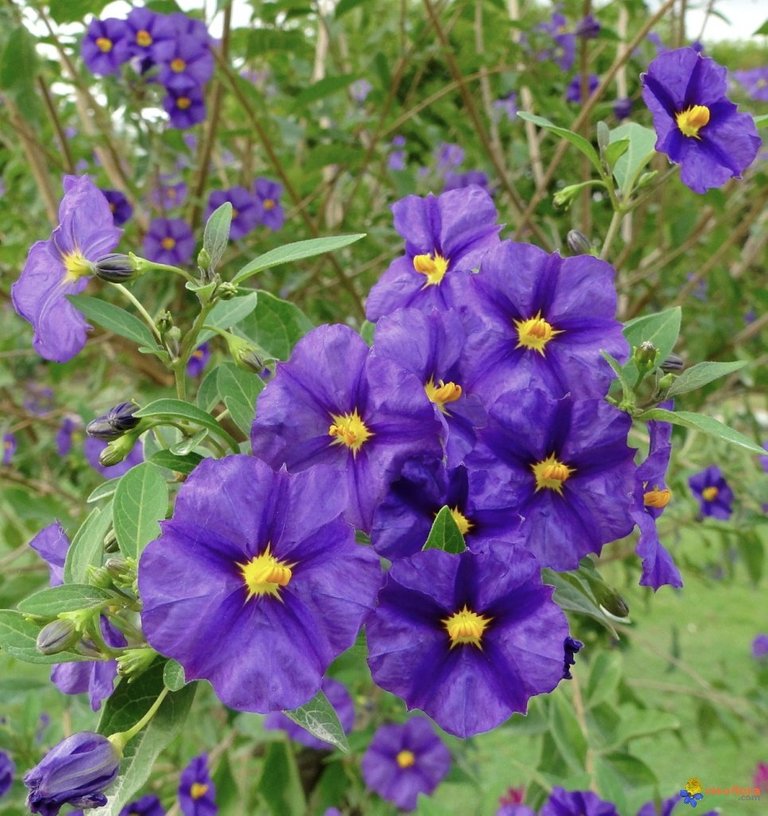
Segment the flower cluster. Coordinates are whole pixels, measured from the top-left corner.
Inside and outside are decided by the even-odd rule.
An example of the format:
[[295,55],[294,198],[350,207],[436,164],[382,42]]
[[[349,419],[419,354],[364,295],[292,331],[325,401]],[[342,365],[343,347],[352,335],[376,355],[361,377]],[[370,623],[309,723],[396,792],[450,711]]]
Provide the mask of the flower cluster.
[[245,236],[260,224],[275,232],[282,228],[284,220],[284,212],[280,202],[283,187],[278,183],[266,178],[257,178],[250,189],[240,186],[212,192],[209,197],[206,217],[210,217],[214,210],[226,202],[231,203],[233,208],[230,235],[235,240]]
[[161,84],[167,91],[163,103],[173,128],[186,129],[205,119],[205,86],[212,76],[214,64],[210,37],[204,24],[179,12],[166,15],[144,8],[134,8],[124,20],[114,18],[102,19],[94,18],[90,23],[81,43],[81,54],[86,65],[95,75],[116,75],[125,63],[131,63],[135,70],[150,81]]

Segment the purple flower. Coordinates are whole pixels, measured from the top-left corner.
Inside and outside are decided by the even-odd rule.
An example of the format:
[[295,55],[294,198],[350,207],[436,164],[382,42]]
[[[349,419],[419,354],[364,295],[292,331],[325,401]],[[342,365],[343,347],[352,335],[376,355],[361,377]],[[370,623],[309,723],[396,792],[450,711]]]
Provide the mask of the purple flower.
[[518,110],[517,99],[517,94],[513,91],[506,96],[496,100],[493,104],[493,108],[505,114],[509,121],[514,121],[516,118]]
[[532,245],[505,241],[485,254],[479,274],[471,277],[472,299],[482,317],[484,329],[470,334],[465,356],[471,392],[485,394],[540,386],[555,396],[569,394],[579,398],[605,395],[615,375],[600,353],[604,350],[619,360],[627,359],[628,349],[621,325],[614,317],[616,309],[615,271],[608,263],[586,254],[564,259]]
[[85,345],[87,325],[83,317],[67,299],[65,295],[81,293],[93,271],[93,264],[114,249],[122,232],[114,226],[113,216],[106,199],[88,177],[65,176],[63,181],[64,195],[59,208],[59,224],[48,240],[36,242],[31,248],[19,280],[14,283],[11,290],[14,309],[34,327],[34,348],[45,359],[66,362],[77,354]]
[[241,186],[237,186],[228,189],[215,191],[210,194],[206,211],[206,220],[220,206],[226,202],[230,202],[233,208],[230,235],[233,240],[242,238],[253,230],[259,222],[261,215],[261,202],[247,189]]
[[258,178],[254,183],[254,194],[261,204],[260,220],[263,225],[273,231],[277,231],[282,228],[284,221],[284,212],[279,200],[282,194],[282,186],[278,183],[266,178]]
[[143,251],[146,258],[154,262],[175,265],[186,265],[192,257],[195,247],[195,240],[192,230],[184,220],[179,219],[157,218],[152,220],[144,240]]
[[768,656],[768,634],[758,634],[754,639],[752,643],[752,656],[757,660],[765,660]]
[[79,732],[65,739],[48,752],[41,762],[25,775],[23,781],[29,789],[27,805],[31,812],[49,816],[57,816],[62,806],[68,804],[86,809],[106,805],[107,799],[103,792],[117,777],[120,763],[120,752],[106,737],[92,732]]
[[192,759],[182,772],[178,792],[179,803],[183,816],[216,816],[218,809],[215,800],[216,789],[209,772],[207,754],[202,754]]
[[[170,54],[162,59],[157,80],[167,88],[182,91],[201,88],[209,81],[213,73],[214,63],[205,26],[201,21],[191,20],[181,13],[177,13],[171,16],[171,22],[178,26]],[[193,24],[193,31],[198,31],[198,26],[202,26],[203,36],[187,33],[185,30],[189,24]]]
[[151,647],[183,664],[187,679],[208,678],[222,702],[235,709],[265,713],[300,706],[317,692],[330,661],[354,643],[364,617],[372,606],[381,579],[378,559],[372,551],[355,544],[353,531],[341,518],[347,499],[340,474],[326,467],[315,467],[298,474],[272,471],[266,464],[250,456],[232,456],[219,460],[203,460],[180,488],[172,520],[161,523],[162,535],[146,547],[139,565],[139,588],[143,603],[142,628]]
[[614,115],[618,121],[622,121],[630,116],[633,105],[632,99],[628,97],[618,99],[614,102],[613,109]]
[[[768,455],[761,455],[763,456],[758,456],[758,460],[764,472],[768,473]],[[768,441],[764,441],[763,444],[764,449],[768,452]]]
[[457,167],[461,165],[464,159],[464,150],[459,144],[443,143],[438,146],[436,155],[438,171],[443,172],[449,169]]
[[555,785],[549,798],[544,804],[539,812],[539,816],[620,816],[614,804],[602,800],[594,793],[587,791],[567,791],[561,787]]
[[465,276],[478,265],[488,250],[499,242],[496,209],[489,194],[477,186],[424,198],[408,196],[392,205],[395,229],[405,240],[405,255],[394,260],[370,293],[366,305],[366,317],[373,322],[398,308],[413,306],[428,311],[435,307],[442,309],[460,305],[459,289]]
[[[277,711],[268,714],[265,719],[264,726],[267,730],[284,730],[292,740],[310,748],[318,750],[332,750],[333,746],[327,742],[315,737],[281,712]],[[349,733],[353,727],[355,714],[353,701],[345,686],[336,680],[327,678],[322,681],[321,689],[334,708],[345,733]]]
[[384,799],[395,804],[401,810],[410,811],[416,809],[419,794],[430,795],[451,769],[451,754],[428,721],[424,717],[415,716],[403,724],[391,724],[380,726],[375,733],[361,761],[361,769],[366,786],[377,793]]
[[375,355],[392,360],[419,378],[427,395],[437,410],[437,415],[445,424],[447,432],[446,451],[449,465],[459,464],[474,445],[476,428],[484,424],[485,412],[478,396],[464,394],[464,375],[461,368],[461,357],[466,344],[466,333],[458,312],[452,309],[442,311],[435,309],[428,313],[415,309],[400,309],[380,319],[376,328],[374,348]]
[[2,456],[2,465],[9,465],[13,458],[17,449],[17,436],[13,433],[6,433],[3,435]]
[[45,387],[34,381],[29,381],[26,385],[26,392],[23,404],[26,410],[33,415],[42,417],[47,415],[55,408],[55,396],[53,390],[49,387]]
[[15,771],[15,764],[9,755],[4,751],[0,751],[0,799],[10,790],[13,783],[13,779]]
[[407,156],[406,152],[403,148],[406,142],[405,137],[398,135],[393,138],[391,142],[391,147],[393,148],[389,154],[387,161],[387,165],[390,170],[397,171],[404,171],[407,161]]
[[489,185],[488,177],[484,172],[477,170],[471,170],[463,173],[447,172],[444,178],[443,192],[471,187],[478,187],[487,190]]
[[91,72],[98,75],[108,75],[118,73],[121,65],[130,58],[128,37],[130,33],[125,21],[114,18],[102,20],[94,18],[89,25],[81,44],[81,55],[86,65]]
[[589,14],[581,19],[574,30],[575,35],[583,39],[593,39],[598,37],[601,30],[601,26],[597,20],[593,15]]
[[372,89],[371,83],[363,78],[352,83],[349,90],[352,98],[358,105],[362,105]]
[[143,445],[138,441],[124,460],[115,465],[105,466],[100,463],[99,456],[109,443],[105,440],[87,436],[84,441],[84,451],[85,457],[90,466],[103,475],[105,479],[120,477],[135,465],[143,462]]
[[120,810],[119,816],[165,816],[166,812],[157,796],[150,794],[142,797],[130,803]]
[[732,506],[734,498],[734,494],[719,468],[712,464],[704,470],[695,474],[689,478],[688,483],[695,497],[699,501],[701,515],[705,517],[711,517],[722,520],[728,520],[732,513]]
[[734,71],[733,76],[744,89],[751,99],[758,101],[768,101],[768,65],[756,68],[742,71]]
[[660,54],[650,63],[647,73],[641,75],[644,101],[651,111],[657,135],[656,150],[667,154],[671,161],[681,165],[681,180],[696,193],[703,193],[710,188],[723,186],[731,177],[739,177],[755,158],[761,143],[754,121],[749,114],[737,112],[737,106],[726,98],[726,69],[710,58],[702,56],[689,46]]
[[662,801],[660,810],[657,810],[655,803],[653,801],[645,803],[638,812],[636,816],[669,816],[675,807],[681,800],[679,796],[674,796]]
[[57,521],[39,531],[28,545],[34,550],[49,564],[49,578],[50,586],[57,586],[63,584],[63,570],[70,542],[61,524]]
[[168,88],[168,92],[163,101],[163,106],[170,118],[170,127],[177,129],[188,129],[201,122],[205,119],[206,113],[205,100],[201,89],[196,86],[190,86],[184,89]]
[[168,16],[156,13],[148,9],[139,7],[131,10],[125,21],[128,31],[127,37],[131,56],[154,63],[169,59],[173,53],[176,40],[176,33],[172,22]]
[[253,454],[277,468],[284,464],[292,471],[304,470],[320,462],[334,465],[344,472],[348,495],[345,518],[357,528],[370,531],[374,509],[403,461],[411,455],[441,453],[440,435],[442,427],[420,381],[396,364],[371,354],[360,336],[347,326],[331,325],[317,328],[298,342],[289,361],[278,365],[275,375],[260,394],[251,434]]
[[366,626],[371,674],[377,685],[403,698],[409,708],[422,708],[443,730],[463,738],[492,729],[508,719],[513,712],[525,712],[530,696],[552,691],[563,677],[564,642],[569,630],[563,611],[551,600],[552,588],[541,584],[539,564],[530,553],[504,542],[490,542],[480,554],[469,551],[456,555],[432,549],[393,562],[377,605]]
[[201,376],[211,356],[210,348],[210,344],[206,342],[202,344],[196,349],[192,353],[187,363],[186,371],[188,376],[196,378]]
[[588,76],[588,88],[586,97],[582,98],[582,91],[581,86],[583,78],[579,75],[574,76],[567,87],[565,97],[567,102],[578,103],[585,101],[590,96],[594,93],[599,84],[599,79],[596,75],[592,74]]
[[555,60],[562,71],[568,71],[572,68],[575,58],[575,34],[566,32],[566,19],[559,11],[555,11],[549,22],[540,24],[538,29],[551,35],[554,42],[554,47],[543,51],[537,56],[541,60]]
[[172,183],[168,177],[161,177],[161,183],[151,191],[151,200],[153,204],[164,211],[176,208],[183,204],[189,188],[185,182]]
[[128,221],[131,217],[133,213],[133,209],[130,203],[124,194],[120,190],[106,189],[100,190],[106,198],[116,226],[120,226]]
[[[637,555],[642,559],[643,568],[640,586],[652,586],[656,591],[661,585],[682,586],[682,579],[672,557],[660,542],[656,528],[656,520],[663,512],[671,497],[671,492],[666,485],[666,474],[671,454],[671,439],[672,427],[669,423],[650,421],[649,426],[650,442],[648,456],[637,470],[635,499],[631,513],[640,533],[636,550]],[[662,406],[671,410],[671,402]]]
[[484,534],[517,541],[536,556],[542,566],[558,570],[575,569],[583,555],[600,552],[604,544],[627,535],[635,525],[630,515],[630,503],[635,487],[634,451],[626,443],[631,421],[627,414],[600,400],[555,399],[535,388],[504,393],[489,409],[488,427],[478,432],[478,446],[466,460],[474,509],[470,517],[482,519]]
[[496,812],[495,816],[536,816],[535,812],[529,807],[523,804],[503,804]]

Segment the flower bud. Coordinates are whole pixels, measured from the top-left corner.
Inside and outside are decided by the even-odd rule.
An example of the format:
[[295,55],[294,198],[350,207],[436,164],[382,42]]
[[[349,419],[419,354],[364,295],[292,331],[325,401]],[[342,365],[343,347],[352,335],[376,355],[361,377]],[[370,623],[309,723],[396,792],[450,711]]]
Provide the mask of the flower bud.
[[158,654],[155,650],[149,647],[139,647],[126,650],[116,658],[118,667],[117,669],[119,676],[137,676],[143,673],[154,661],[157,658]]
[[133,415],[140,407],[134,402],[123,402],[110,409],[106,414],[91,421],[86,427],[86,432],[89,436],[108,441],[114,440],[136,427],[140,420]]
[[176,326],[171,326],[163,335],[163,343],[173,359],[178,358],[180,349],[181,333],[180,329]]
[[30,812],[51,816],[58,814],[61,807],[67,803],[79,808],[93,808],[105,805],[108,799],[103,792],[117,777],[122,753],[107,737],[91,732],[79,732],[65,739],[48,752],[41,762],[24,776],[24,784],[30,789],[26,804]]
[[658,387],[660,391],[665,391],[669,389],[677,378],[673,373],[668,373],[661,378],[658,383]]
[[584,234],[577,230],[570,230],[567,234],[566,239],[566,243],[570,251],[574,254],[590,254],[592,251],[592,247],[590,241]]
[[113,584],[112,577],[104,567],[100,567],[88,566],[88,583],[94,586],[104,589],[109,589]]
[[651,341],[644,341],[638,346],[634,348],[633,355],[633,359],[635,363],[640,371],[646,373],[652,370],[655,366],[660,353],[656,346]]
[[140,275],[135,257],[118,253],[114,253],[105,256],[95,264],[95,273],[97,277],[108,282],[115,283],[127,283]]
[[661,364],[661,369],[666,373],[683,371],[684,366],[684,361],[680,356],[673,354],[669,354]]
[[129,455],[135,444],[137,437],[135,434],[126,434],[110,442],[101,452],[99,456],[99,463],[104,467],[109,467],[121,462]]
[[44,626],[40,631],[36,640],[36,648],[41,654],[48,655],[56,654],[67,650],[78,640],[80,636],[75,625],[71,620],[63,619],[57,619]]
[[560,208],[568,208],[575,197],[582,188],[582,184],[573,184],[563,188],[554,194],[553,199],[554,206]]
[[113,529],[110,529],[104,538],[103,543],[103,548],[105,553],[113,553],[119,551],[119,545],[116,534]]
[[266,353],[260,347],[248,340],[238,337],[231,333],[220,331],[219,334],[225,339],[230,354],[237,365],[252,372],[261,373],[266,366]]
[[120,557],[114,557],[107,560],[104,566],[106,570],[112,578],[122,581],[126,579],[132,580],[134,575],[135,568],[127,559]]
[[220,300],[228,300],[238,295],[239,289],[238,285],[230,282],[224,281],[219,286],[217,290],[217,294]]

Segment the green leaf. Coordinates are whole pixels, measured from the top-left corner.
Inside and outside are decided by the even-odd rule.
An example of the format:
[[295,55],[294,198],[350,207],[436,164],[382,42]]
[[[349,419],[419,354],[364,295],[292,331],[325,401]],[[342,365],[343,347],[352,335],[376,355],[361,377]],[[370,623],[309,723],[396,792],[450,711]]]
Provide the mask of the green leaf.
[[207,428],[226,441],[234,450],[238,447],[235,441],[217,422],[210,414],[193,405],[182,400],[167,398],[161,398],[145,406],[134,414],[138,417],[168,416],[176,420],[185,420]]
[[610,142],[608,146],[606,147],[603,155],[608,166],[613,169],[618,159],[628,151],[630,144],[629,139],[621,139],[619,140]]
[[545,118],[522,111],[517,112],[518,117],[531,122],[559,136],[575,146],[581,153],[587,157],[599,173],[602,174],[602,167],[598,153],[589,141],[581,135],[562,127],[556,125]]
[[257,786],[257,790],[272,816],[305,816],[307,809],[301,780],[294,756],[285,742],[274,742],[269,745],[262,764],[262,772]]
[[[92,810],[89,816],[117,816],[121,810],[145,784],[161,751],[179,734],[190,709],[197,685],[193,683],[168,695],[151,721],[126,747],[120,769],[120,777],[109,787],[107,806]],[[106,736],[127,730],[139,721],[164,689],[164,662],[157,661],[145,672],[131,683],[124,677],[107,701],[98,726],[98,732]]]
[[621,680],[622,670],[621,660],[618,654],[604,651],[597,655],[591,667],[589,679],[586,690],[586,702],[590,708],[594,708],[613,697]]
[[113,495],[121,478],[117,477],[108,480],[102,483],[93,490],[89,495],[86,500],[87,503],[92,503],[111,496]]
[[765,455],[765,449],[746,436],[711,417],[691,412],[679,411],[670,411],[658,408],[654,408],[644,412],[636,417],[642,421],[655,420],[663,421],[698,431],[738,446],[754,454]]
[[112,500],[101,508],[94,508],[76,533],[67,552],[64,570],[64,583],[87,583],[89,566],[100,566],[102,561],[104,539],[112,523]]
[[49,4],[51,17],[59,24],[75,22],[82,22],[88,14],[95,14],[97,17],[110,0],[50,0]]
[[340,75],[325,77],[312,84],[307,87],[296,96],[293,101],[293,111],[298,112],[311,103],[327,97],[344,89],[354,82],[356,78],[354,75]]
[[583,771],[588,747],[586,738],[580,727],[572,705],[565,697],[562,691],[551,696],[550,714],[551,733],[560,753],[574,772]]
[[329,743],[344,752],[349,752],[349,743],[333,706],[322,691],[318,692],[310,701],[295,709],[283,711],[287,717],[314,736],[319,739]]
[[0,610],[0,648],[10,656],[29,663],[47,664],[93,660],[92,656],[84,656],[70,651],[60,652],[53,655],[44,655],[38,652],[36,646],[36,640],[41,627],[34,623],[25,619],[21,613],[11,610]]
[[665,712],[648,710],[638,710],[634,708],[624,707],[620,710],[621,718],[613,736],[613,740],[606,750],[618,749],[626,745],[630,740],[649,736],[671,730],[676,730],[680,728],[680,721],[673,715]]
[[732,362],[703,362],[695,365],[683,372],[674,382],[668,391],[666,396],[670,397],[695,390],[719,378],[739,370],[747,365],[747,361],[734,361]]
[[[257,307],[258,299],[258,292],[252,292],[246,295],[217,303],[206,318],[205,322],[207,326],[225,330],[234,326],[248,316]],[[198,345],[212,338],[216,333],[208,329],[203,329],[198,336],[197,341]]]
[[619,362],[608,353],[602,350],[601,355],[606,360],[616,375],[622,389],[622,401],[633,404],[634,395],[632,386],[625,375],[624,369]]
[[256,399],[264,386],[264,382],[254,373],[250,373],[238,367],[232,363],[224,363],[218,369],[218,390],[233,420],[246,436],[250,436],[251,426],[254,418]]
[[297,29],[281,29],[259,28],[248,31],[247,50],[247,57],[251,57],[264,54],[270,51],[283,51],[295,53],[300,51],[306,42],[301,30]]
[[169,451],[173,456],[183,457],[196,449],[206,438],[209,434],[208,429],[204,428],[192,435],[184,437],[178,442],[172,445]]
[[[762,114],[764,115],[755,116],[754,121],[757,127],[762,127],[768,124],[768,114]],[[768,22],[764,25],[768,26]]]
[[84,295],[67,295],[70,302],[87,318],[107,330],[133,341],[139,345],[155,350],[162,351],[156,342],[148,327],[139,319],[122,308],[97,298]]
[[269,251],[254,259],[239,270],[233,279],[233,283],[239,284],[248,278],[262,271],[282,264],[305,259],[343,248],[365,237],[365,233],[318,238],[290,243]]
[[183,666],[173,659],[169,659],[165,664],[163,670],[163,681],[165,686],[172,692],[178,691],[186,685],[185,674]]
[[625,198],[629,196],[641,171],[654,155],[655,151],[656,134],[654,130],[640,125],[634,122],[630,122],[619,126],[611,131],[609,139],[611,145],[619,143],[628,138],[628,148],[617,160],[612,170],[618,186]]
[[209,255],[208,271],[213,271],[218,266],[225,251],[228,243],[233,212],[233,207],[229,201],[225,201],[209,216],[204,229],[203,248]]
[[[680,307],[673,307],[662,312],[636,318],[625,324],[623,333],[631,347],[636,347],[647,341],[652,343],[659,351],[657,368],[672,351],[679,335],[681,322],[682,312]],[[639,372],[634,362],[630,359],[624,368],[625,377],[630,382],[634,382]]]
[[179,455],[172,453],[169,449],[156,452],[149,461],[160,467],[164,468],[187,475],[192,472],[203,458],[200,454],[193,452],[188,453],[184,455]]
[[4,49],[0,58],[0,88],[7,89],[26,87],[30,87],[37,72],[37,58],[35,50],[35,40],[23,25],[17,25],[11,29]]
[[339,1],[335,9],[335,17],[337,20],[345,14],[367,1],[368,0],[339,0]]
[[763,573],[765,555],[765,551],[763,543],[759,535],[753,530],[747,530],[740,533],[737,537],[737,543],[751,582],[757,587],[761,580]]
[[449,507],[443,506],[436,516],[427,539],[422,550],[437,549],[452,553],[462,553],[466,548],[464,538]]
[[157,538],[160,532],[158,521],[165,518],[168,508],[168,486],[160,469],[149,461],[132,467],[121,479],[114,496],[114,526],[120,550],[125,557],[137,559],[148,542]]
[[259,290],[259,302],[257,308],[241,324],[240,329],[246,336],[264,349],[267,354],[276,359],[287,360],[296,342],[313,328],[313,324],[300,309],[291,303],[280,299],[263,290]]
[[218,376],[217,368],[213,368],[206,373],[198,390],[196,401],[199,408],[209,414],[220,401],[217,382]]
[[602,611],[592,591],[584,580],[574,573],[570,572],[557,573],[545,568],[542,572],[543,581],[547,584],[555,587],[554,600],[563,610],[585,615],[598,622],[610,632],[614,638],[618,638],[618,634],[610,620]]
[[768,18],[753,34],[752,36],[768,36]]
[[19,602],[18,610],[24,613],[37,616],[54,618],[60,613],[86,609],[96,609],[115,599],[115,594],[101,588],[84,584],[63,584],[63,585],[47,588],[37,592]]

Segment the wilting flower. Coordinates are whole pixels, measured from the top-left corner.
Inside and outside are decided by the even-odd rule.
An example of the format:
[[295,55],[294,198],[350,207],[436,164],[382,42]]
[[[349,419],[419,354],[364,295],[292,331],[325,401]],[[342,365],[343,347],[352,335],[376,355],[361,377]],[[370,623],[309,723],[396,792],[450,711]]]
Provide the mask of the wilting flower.
[[768,634],[758,634],[754,639],[752,643],[752,656],[758,660],[764,660],[768,658]]
[[121,809],[119,816],[165,816],[166,812],[157,796],[152,794],[148,794],[130,803]]
[[353,82],[350,86],[349,91],[352,98],[357,104],[362,105],[372,89],[371,83],[363,78]]
[[272,231],[277,231],[282,228],[284,221],[284,212],[279,200],[282,194],[282,186],[278,183],[266,178],[259,178],[254,182],[253,191],[257,199],[261,204],[260,222]]
[[475,170],[471,170],[462,173],[458,173],[450,171],[445,174],[443,188],[443,193],[453,190],[461,189],[471,187],[478,187],[484,190],[488,190],[489,182],[487,175],[483,171]]
[[366,305],[366,317],[373,322],[398,308],[414,307],[429,311],[435,307],[442,309],[460,306],[463,279],[473,268],[477,267],[488,250],[499,242],[496,209],[489,194],[476,186],[462,190],[455,190],[436,197],[431,194],[424,198],[408,196],[392,205],[395,229],[405,240],[405,255],[394,260],[370,293]]
[[64,176],[64,195],[59,208],[59,224],[48,240],[36,242],[31,248],[19,280],[12,285],[11,292],[14,308],[35,330],[33,344],[37,352],[46,359],[65,362],[75,356],[85,344],[87,325],[83,317],[67,299],[65,295],[81,293],[93,271],[93,263],[113,250],[120,238],[121,230],[115,228],[107,200],[88,177]]
[[696,193],[703,193],[714,187],[721,187],[732,177],[739,177],[755,158],[761,143],[754,121],[749,114],[737,112],[737,106],[726,98],[726,69],[710,58],[704,57],[690,46],[661,54],[650,63],[647,73],[641,75],[644,101],[651,111],[657,135],[656,150],[667,154],[671,161],[681,165],[681,180]]
[[10,432],[4,434],[2,438],[2,459],[1,461],[2,465],[6,465],[10,464],[17,449],[17,438],[15,434]]
[[606,351],[619,360],[627,359],[628,349],[621,325],[615,318],[616,305],[615,272],[608,263],[588,255],[562,258],[532,245],[505,241],[485,254],[480,273],[471,277],[472,301],[477,305],[485,328],[470,335],[465,356],[466,375],[470,378],[470,393],[484,393],[540,387],[558,397],[568,393],[575,397],[604,396],[615,376],[600,352]]
[[209,772],[207,754],[202,754],[192,759],[182,772],[178,791],[179,803],[183,816],[216,816],[218,809],[215,799],[216,789]]
[[160,62],[169,58],[173,52],[176,40],[176,34],[172,22],[167,15],[159,14],[142,7],[132,8],[125,21],[128,32],[127,38],[131,57],[136,57],[142,60],[149,60],[150,64]]
[[187,363],[186,371],[188,376],[196,378],[201,376],[211,356],[210,348],[210,344],[206,342],[202,344],[191,354]]
[[138,583],[143,604],[142,628],[150,645],[162,654],[176,659],[184,666],[187,679],[208,678],[222,702],[235,709],[265,713],[300,706],[317,692],[330,661],[353,644],[364,617],[371,608],[381,579],[378,559],[371,550],[355,545],[353,531],[340,517],[348,499],[339,473],[319,465],[296,475],[272,469],[252,456],[231,456],[224,459],[202,461],[179,490],[173,519],[161,523],[162,535],[148,545],[141,557]]
[[136,443],[129,454],[122,461],[112,465],[103,465],[100,461],[100,456],[109,443],[105,440],[87,436],[84,441],[84,452],[86,460],[90,466],[96,470],[107,479],[115,478],[123,475],[133,466],[143,461],[143,448],[140,442]]
[[[332,750],[333,745],[314,736],[280,711],[268,713],[264,721],[264,727],[269,730],[284,730],[291,739],[305,746],[318,750]],[[345,733],[349,733],[353,727],[355,714],[353,701],[349,693],[343,684],[330,678],[325,678],[322,683],[321,688],[335,710],[341,725]]]
[[94,18],[89,25],[81,44],[81,53],[83,60],[90,71],[98,75],[108,75],[118,73],[121,65],[130,58],[128,37],[130,33],[125,21],[114,18],[102,19]]
[[206,220],[219,207],[226,202],[230,202],[232,206],[232,217],[230,235],[232,239],[236,240],[243,237],[253,230],[259,222],[261,214],[261,208],[260,203],[254,195],[247,189],[241,185],[224,190],[214,191],[210,194],[206,211]]
[[600,552],[604,544],[627,535],[635,525],[630,515],[630,504],[635,485],[634,450],[626,445],[631,421],[627,414],[600,400],[554,399],[534,387],[521,392],[513,391],[501,395],[489,409],[488,425],[478,433],[478,445],[466,461],[475,516],[480,514],[487,534],[518,542],[534,554],[542,566],[558,570],[575,569],[583,555]]
[[711,465],[704,470],[691,476],[688,481],[689,487],[700,504],[701,515],[723,520],[728,520],[732,514],[732,506],[734,498],[733,492],[717,465]]
[[748,70],[740,71],[734,71],[733,76],[751,98],[756,101],[768,101],[768,66],[764,66]]
[[576,103],[580,103],[593,94],[599,84],[599,78],[593,74],[588,76],[587,83],[587,92],[586,97],[582,98],[582,77],[579,75],[574,76],[567,87],[565,97],[567,102]]
[[370,531],[373,513],[389,482],[405,459],[412,455],[441,453],[441,426],[420,382],[411,374],[393,362],[372,355],[362,338],[348,326],[330,325],[317,328],[300,340],[288,362],[279,364],[274,377],[260,394],[251,434],[253,454],[277,468],[285,464],[290,471],[304,470],[318,463],[330,464],[342,470],[348,493],[345,517],[359,529]]
[[102,192],[106,198],[116,226],[120,226],[128,221],[131,217],[133,213],[133,209],[130,203],[126,197],[121,191],[112,189],[103,189]]
[[66,804],[84,808],[100,807],[106,804],[107,798],[103,792],[117,777],[121,758],[119,750],[106,737],[92,732],[79,732],[65,739],[48,752],[39,764],[25,775],[23,781],[29,789],[27,805],[31,812],[49,816],[57,816],[62,806]]
[[180,219],[157,218],[152,220],[144,240],[143,251],[146,258],[154,262],[175,265],[184,265],[191,259],[195,246],[195,240],[192,230],[186,222]]
[[551,600],[552,588],[541,584],[539,564],[530,553],[504,542],[491,542],[478,554],[467,551],[457,555],[431,549],[393,562],[377,606],[366,625],[371,675],[379,686],[403,698],[409,708],[421,708],[445,731],[465,738],[498,726],[515,712],[525,712],[530,696],[552,691],[563,677],[564,642],[569,630],[563,611]]
[[378,727],[361,761],[361,769],[366,786],[402,810],[410,811],[416,809],[419,794],[430,795],[449,772],[451,765],[451,754],[426,718],[415,716],[403,724],[389,724]]
[[168,88],[168,92],[163,101],[163,106],[170,118],[170,124],[172,128],[181,129],[187,129],[203,121],[206,115],[206,110],[203,92],[198,86],[189,86],[183,89]]
[[15,771],[15,764],[9,755],[4,751],[0,751],[0,799],[8,792],[12,785]]
[[544,804],[539,812],[539,816],[620,816],[614,804],[600,799],[596,794],[589,791],[567,791],[561,787],[555,785],[548,799]]

